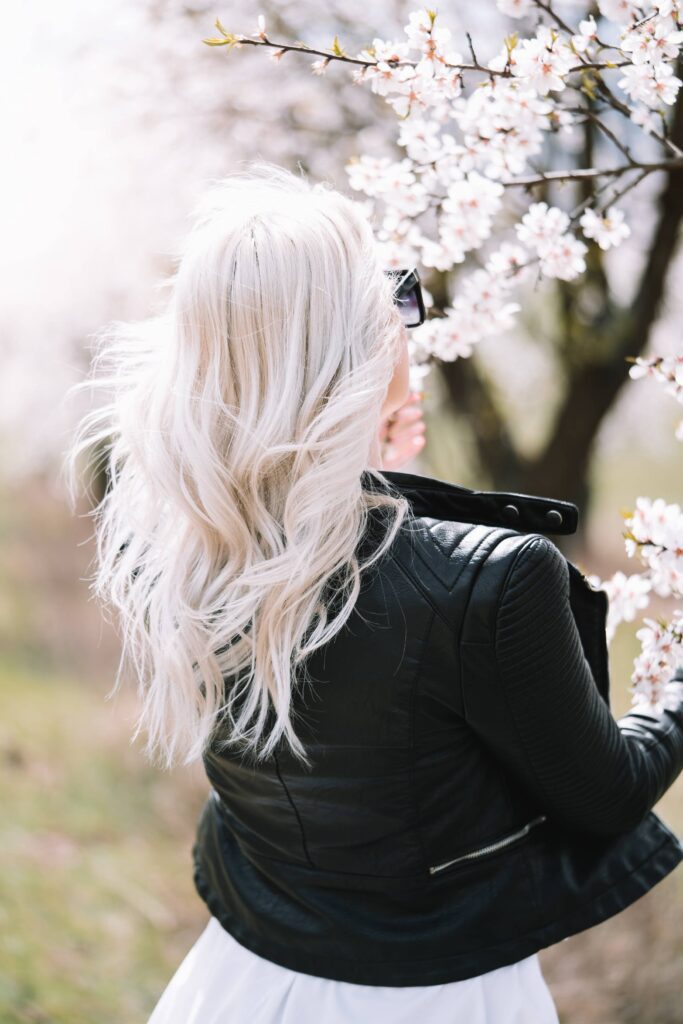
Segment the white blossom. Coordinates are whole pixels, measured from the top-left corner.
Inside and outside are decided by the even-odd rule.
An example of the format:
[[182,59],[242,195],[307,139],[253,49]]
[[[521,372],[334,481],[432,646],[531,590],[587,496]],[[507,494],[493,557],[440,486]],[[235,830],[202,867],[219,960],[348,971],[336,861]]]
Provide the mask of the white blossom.
[[360,158],[350,161],[345,168],[349,178],[349,184],[352,189],[364,192],[367,196],[375,196],[382,186],[382,176],[391,164],[390,157],[372,157],[364,153]]
[[445,361],[452,361],[458,358],[467,358],[472,354],[473,346],[477,339],[476,331],[468,329],[469,325],[466,318],[447,309],[447,316],[428,320],[412,333],[420,332],[422,338],[436,358]]
[[450,270],[454,263],[464,262],[465,257],[465,249],[461,246],[449,246],[443,242],[430,239],[425,239],[422,245],[421,261],[424,266],[442,271]]
[[557,207],[549,207],[546,202],[531,203],[527,212],[522,218],[521,222],[515,226],[519,239],[523,244],[528,245],[540,252],[542,248],[553,242],[566,231],[569,226],[569,218],[567,214]]
[[680,0],[650,0],[651,5],[657,11],[660,16],[666,17],[678,13],[680,17],[681,9]]
[[616,571],[610,579],[602,581],[594,574],[586,577],[590,585],[597,589],[601,589],[605,591],[608,597],[608,609],[606,625],[608,643],[613,639],[617,626],[623,621],[630,622],[634,620],[638,611],[647,607],[650,601],[651,583],[647,577],[639,573],[634,573],[627,576],[621,571]]
[[671,65],[664,63],[654,65],[647,64],[627,66],[622,69],[623,75],[618,84],[628,96],[652,108],[658,107],[660,103],[673,104],[682,82],[674,73]]
[[361,55],[367,59],[374,57],[375,60],[384,62],[401,61],[409,59],[409,53],[410,49],[409,44],[405,42],[385,41],[380,38],[374,38],[372,42],[372,47],[371,51],[363,51]]
[[530,157],[541,151],[543,140],[543,134],[549,127],[548,116],[552,110],[552,104],[541,97],[524,82],[517,79],[496,79],[484,83],[466,98],[453,103],[452,116],[463,133],[471,162],[470,166],[483,170],[486,176],[499,178],[504,174],[522,173]]
[[537,30],[535,38],[521,40],[515,48],[514,53],[513,74],[523,78],[540,94],[545,95],[550,91],[562,91],[565,87],[564,77],[576,63],[576,58],[570,48],[562,39],[559,33],[544,25]]
[[497,279],[502,287],[510,288],[516,286],[529,277],[531,269],[529,252],[519,245],[503,242],[498,249],[490,254],[485,265],[486,272]]
[[558,278],[562,280],[572,280],[584,271],[586,267],[584,256],[587,251],[587,246],[573,235],[567,234],[554,240],[538,252],[541,257],[540,266],[542,273],[549,277]]
[[628,0],[598,0],[598,7],[602,15],[609,20],[621,23],[630,23],[641,15],[638,6]]
[[411,48],[415,50],[429,50],[434,48],[441,49],[448,43],[451,37],[451,30],[445,27],[435,27],[435,21],[428,10],[420,10],[409,15],[409,23],[404,27]]
[[530,14],[534,9],[533,0],[497,0],[497,6],[501,13],[505,14],[513,18],[521,18]]
[[645,132],[649,134],[656,132],[662,127],[656,115],[651,108],[643,104],[636,104],[631,110],[631,120],[641,128]]
[[673,31],[664,19],[653,22],[645,22],[634,30],[625,32],[622,37],[621,48],[625,51],[631,53],[634,64],[655,63],[676,57],[680,44],[683,40],[683,31]]
[[602,215],[597,214],[593,209],[589,208],[585,210],[579,221],[585,236],[596,241],[602,250],[606,250],[618,244],[630,235],[630,229],[624,221],[624,213],[616,207],[612,207]]
[[428,162],[434,153],[440,149],[439,137],[440,127],[439,122],[414,116],[401,121],[399,128],[398,144],[405,147],[408,155],[411,159],[420,162]]
[[680,702],[680,695],[672,677],[675,670],[682,662],[681,632],[683,625],[683,613],[677,608],[671,624],[667,627],[649,617],[644,619],[645,625],[636,632],[636,637],[641,641],[642,651],[635,660],[635,666],[632,678],[633,705],[646,712],[658,714],[665,708],[676,708]]
[[571,41],[575,50],[581,53],[585,52],[590,45],[597,42],[597,26],[594,18],[591,14],[587,19],[579,21],[579,33],[571,36]]

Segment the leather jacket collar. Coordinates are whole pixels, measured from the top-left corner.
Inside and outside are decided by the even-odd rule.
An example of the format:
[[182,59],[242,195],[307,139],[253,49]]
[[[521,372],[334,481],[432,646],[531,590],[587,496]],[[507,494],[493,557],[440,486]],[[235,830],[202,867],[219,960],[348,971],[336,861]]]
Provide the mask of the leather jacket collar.
[[559,499],[516,492],[472,489],[436,478],[398,471],[367,471],[363,472],[363,481],[370,489],[375,485],[381,488],[381,477],[385,478],[393,488],[409,498],[416,514],[446,519],[454,519],[493,526],[506,526],[525,532],[536,532],[548,535],[575,534],[578,523],[578,507],[573,503]]

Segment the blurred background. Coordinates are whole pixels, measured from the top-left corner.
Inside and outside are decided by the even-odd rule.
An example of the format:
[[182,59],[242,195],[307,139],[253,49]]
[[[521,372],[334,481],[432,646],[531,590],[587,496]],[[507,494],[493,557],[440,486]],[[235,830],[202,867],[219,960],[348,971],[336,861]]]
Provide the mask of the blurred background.
[[[107,701],[120,654],[116,629],[90,597],[88,579],[94,554],[92,507],[84,497],[76,517],[68,509],[58,467],[81,409],[66,391],[89,370],[89,335],[106,321],[142,318],[157,307],[162,282],[204,184],[256,156],[272,160],[349,191],[343,164],[361,152],[400,158],[394,114],[382,98],[354,84],[343,65],[313,77],[307,59],[289,53],[277,64],[258,48],[208,48],[216,16],[229,31],[251,35],[264,12],[270,37],[329,47],[335,34],[350,53],[375,38],[399,38],[413,3],[349,0],[213,4],[175,0],[119,0],[114,9],[83,0],[28,1],[4,9],[0,37],[5,156],[3,160],[0,337],[0,794],[0,1022],[111,1024],[146,1020],[163,988],[209,918],[191,880],[190,852],[196,820],[209,787],[200,765],[164,773],[150,767],[129,740],[137,704],[134,683]],[[683,267],[679,242],[683,202],[682,184],[655,173],[629,195],[630,240],[617,250],[592,255],[588,273],[573,283],[554,281],[525,295],[516,329],[477,344],[474,356],[430,371],[424,404],[428,442],[420,458],[402,468],[474,487],[536,493],[574,500],[579,506],[579,531],[559,544],[580,569],[602,576],[639,571],[623,552],[622,517],[640,495],[682,500],[682,448],[673,435],[681,407],[651,380],[629,381],[623,354],[669,353],[680,346]],[[621,915],[539,954],[563,1024],[683,1023],[683,872],[678,870]],[[639,648],[634,625],[621,625],[610,650],[614,716],[628,711],[631,663]],[[510,25],[488,0],[465,12],[481,60],[493,55]],[[655,808],[669,826],[683,836],[683,785],[678,781]],[[587,148],[603,144],[587,131],[559,154],[548,151],[548,163],[586,160]],[[457,282],[437,274],[425,281],[438,305]],[[443,22],[456,29],[464,14],[454,2],[442,8]],[[655,597],[646,615],[670,615],[672,603]],[[592,5],[565,3],[577,24]]]

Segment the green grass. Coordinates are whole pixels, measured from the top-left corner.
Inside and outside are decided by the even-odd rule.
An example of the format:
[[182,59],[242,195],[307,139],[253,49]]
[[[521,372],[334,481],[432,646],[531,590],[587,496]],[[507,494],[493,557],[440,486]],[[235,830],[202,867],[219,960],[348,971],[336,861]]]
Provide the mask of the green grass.
[[0,839],[0,1021],[84,1024],[144,1021],[165,984],[208,915],[192,888],[189,853],[191,830],[205,793],[193,772],[163,773],[146,765],[139,752],[128,744],[114,702],[105,703],[102,694],[70,679],[29,673],[19,665],[0,664],[1,721],[0,728],[0,799],[4,812]]

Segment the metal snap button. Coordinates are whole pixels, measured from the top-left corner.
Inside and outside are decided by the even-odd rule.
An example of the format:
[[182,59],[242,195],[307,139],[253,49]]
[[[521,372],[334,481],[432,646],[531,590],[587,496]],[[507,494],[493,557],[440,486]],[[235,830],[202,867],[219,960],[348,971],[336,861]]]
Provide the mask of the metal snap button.
[[546,519],[551,526],[556,527],[560,526],[563,522],[563,518],[562,514],[559,510],[551,509],[546,512]]
[[502,512],[506,519],[511,520],[518,520],[520,516],[519,510],[517,506],[513,504],[507,504],[503,507]]

